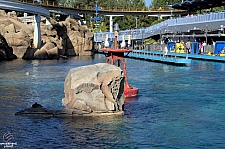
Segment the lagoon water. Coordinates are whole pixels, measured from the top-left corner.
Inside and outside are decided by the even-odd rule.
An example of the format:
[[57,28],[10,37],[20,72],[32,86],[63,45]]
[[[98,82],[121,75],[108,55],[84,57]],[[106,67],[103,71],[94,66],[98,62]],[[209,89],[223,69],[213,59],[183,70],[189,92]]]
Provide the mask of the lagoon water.
[[[11,133],[12,135],[10,142],[17,142],[16,148],[27,149],[31,149],[58,148],[62,149],[97,148],[110,148],[114,149],[135,148],[146,149],[157,148],[211,148],[225,148],[225,63],[201,61],[193,60],[189,67],[182,67],[163,64],[140,60],[130,59],[126,59],[127,63],[127,70],[130,84],[139,88],[139,94],[138,98],[128,99],[125,104],[125,115],[121,117],[117,117],[75,118],[71,117],[63,118],[47,118],[19,116],[13,115],[22,109],[29,108],[35,101],[49,109],[62,109],[61,100],[64,96],[64,81],[68,71],[72,68],[106,61],[104,55],[97,54],[93,58],[89,57],[77,57],[65,60],[31,60],[33,61],[17,60],[0,62],[0,143],[5,143],[1,136],[7,133]],[[25,74],[29,71],[29,75]],[[0,148],[4,148],[3,144]]]

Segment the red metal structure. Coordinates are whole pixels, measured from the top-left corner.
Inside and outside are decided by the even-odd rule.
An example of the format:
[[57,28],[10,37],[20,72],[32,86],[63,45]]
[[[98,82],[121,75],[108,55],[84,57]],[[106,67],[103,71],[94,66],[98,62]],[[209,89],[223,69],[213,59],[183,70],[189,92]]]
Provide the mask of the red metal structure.
[[132,51],[133,50],[121,49],[115,49],[107,48],[103,48],[99,50],[103,51],[101,52],[107,53],[106,59],[106,63],[107,63],[118,66],[118,67],[122,67],[122,68],[124,72],[125,80],[124,89],[124,93],[125,97],[132,97],[137,96],[138,92],[138,88],[136,88],[128,84],[128,78],[126,70],[126,64],[124,54],[125,52],[128,53]]

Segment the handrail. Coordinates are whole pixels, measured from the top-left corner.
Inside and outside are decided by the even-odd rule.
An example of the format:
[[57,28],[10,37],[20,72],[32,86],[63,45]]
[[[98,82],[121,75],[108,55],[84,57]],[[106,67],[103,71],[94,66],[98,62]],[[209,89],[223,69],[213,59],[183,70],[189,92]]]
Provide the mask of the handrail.
[[[154,25],[146,28],[144,29],[136,29],[132,30],[120,31],[120,35],[127,35],[127,32],[130,36],[133,32],[136,39],[141,39],[141,35],[144,31],[144,37],[150,37],[154,35],[161,33],[159,32],[161,31],[168,28],[169,27],[175,27],[179,25],[197,24],[202,23],[206,23],[220,21],[224,21],[225,19],[225,11],[220,11],[222,12],[211,12],[207,14],[201,14],[194,16],[187,16],[179,18],[169,19],[160,23]],[[104,35],[108,34],[112,34],[114,33],[104,32],[105,33],[100,33]],[[217,29],[216,27],[213,29]],[[205,26],[203,29],[206,28]],[[138,37],[140,38],[137,38]]]
[[12,1],[5,0],[1,0],[0,3],[1,3],[0,8],[3,9],[14,10],[16,11],[27,12],[35,14],[39,14],[49,18],[50,16],[50,12],[46,9],[42,7],[37,6],[29,4],[17,3],[19,2],[15,3],[17,2],[10,0]]
[[[202,23],[206,23],[218,21],[224,21],[225,19],[225,11],[220,11],[222,12],[211,12],[207,14],[201,14],[194,16],[189,16],[178,18],[170,19],[152,26],[148,27],[144,29],[138,29],[132,30],[120,31],[120,35],[134,35],[132,36],[136,38],[134,39],[141,39],[141,37],[144,37],[145,38],[154,35],[159,34],[163,29],[164,31],[169,27],[175,27],[180,25],[195,24]],[[69,7],[65,5],[61,6],[56,6],[54,2],[50,3],[47,0],[46,3],[41,3],[41,2],[37,5],[44,5],[57,7],[70,8],[74,8],[74,6],[71,6]],[[23,2],[31,3],[36,4],[38,4],[33,1],[35,0],[23,0]],[[106,32],[104,33],[97,33],[100,34],[104,35],[108,34],[113,37],[113,33]],[[86,10],[90,11],[92,10],[93,12],[93,8],[90,8],[86,6]],[[104,10],[104,9],[100,11],[116,11],[114,10]],[[143,12],[149,12],[149,10],[147,11],[140,10]],[[128,10],[122,10],[122,12],[126,12]],[[160,12],[159,10],[155,10],[155,12]],[[13,0],[18,2],[20,0]],[[177,10],[173,10],[174,13]]]
[[[53,2],[46,1],[43,3],[42,1],[38,2],[36,1],[38,0],[12,0],[10,1],[21,2],[31,4],[42,6],[49,6],[62,8],[66,8],[71,9],[71,8],[78,9],[86,11],[93,11],[93,6],[82,5],[74,6],[76,5],[66,4],[62,4],[58,5],[57,3]],[[138,9],[138,7],[134,10],[129,9],[131,8],[126,9],[122,8],[116,8],[118,7],[111,9],[113,8],[104,8],[103,6],[102,10],[98,10],[104,12],[144,12],[142,13],[147,12],[163,13],[171,13],[171,9],[167,8],[168,7],[151,10],[148,10]],[[184,10],[173,9],[173,13],[177,13],[188,12]]]

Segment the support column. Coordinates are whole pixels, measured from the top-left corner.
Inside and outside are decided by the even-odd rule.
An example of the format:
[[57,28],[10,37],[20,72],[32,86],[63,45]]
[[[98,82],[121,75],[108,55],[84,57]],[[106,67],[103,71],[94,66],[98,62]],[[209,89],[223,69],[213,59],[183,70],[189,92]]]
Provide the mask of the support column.
[[110,33],[114,32],[113,31],[113,18],[112,17],[114,16],[110,15]]
[[[24,12],[24,18],[28,17],[27,16],[27,13]],[[26,20],[24,23],[25,24],[27,24]]]
[[137,16],[135,17],[136,21],[136,29],[138,29],[138,22],[137,24],[138,17]]
[[41,46],[41,32],[40,25],[41,19],[40,14],[35,14],[34,17],[34,37],[33,42],[34,48],[40,48]]
[[130,50],[131,42],[131,35],[128,35],[128,47]]
[[112,42],[112,38],[111,38],[113,35],[113,17],[116,16],[125,16],[123,15],[105,15],[110,17],[109,23],[110,21],[110,35],[109,33],[110,38],[110,42]]

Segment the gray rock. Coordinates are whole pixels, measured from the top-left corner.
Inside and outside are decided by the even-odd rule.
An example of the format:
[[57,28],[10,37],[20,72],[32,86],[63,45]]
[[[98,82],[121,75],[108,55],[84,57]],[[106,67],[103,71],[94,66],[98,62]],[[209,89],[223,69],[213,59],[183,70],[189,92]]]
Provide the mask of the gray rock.
[[33,104],[31,108],[28,108],[23,110],[16,113],[14,114],[17,115],[48,115],[53,116],[53,112],[52,111],[45,108],[43,108],[43,106],[39,104],[35,103],[36,104]]
[[65,80],[64,87],[65,98],[62,99],[62,104],[68,109],[72,109],[76,111],[74,112],[80,114],[80,111],[87,113],[103,113],[108,112],[123,111],[124,99],[125,99],[123,90],[124,78],[123,71],[119,67],[112,65],[104,63],[100,63],[98,64],[85,66],[71,69],[68,74]]

